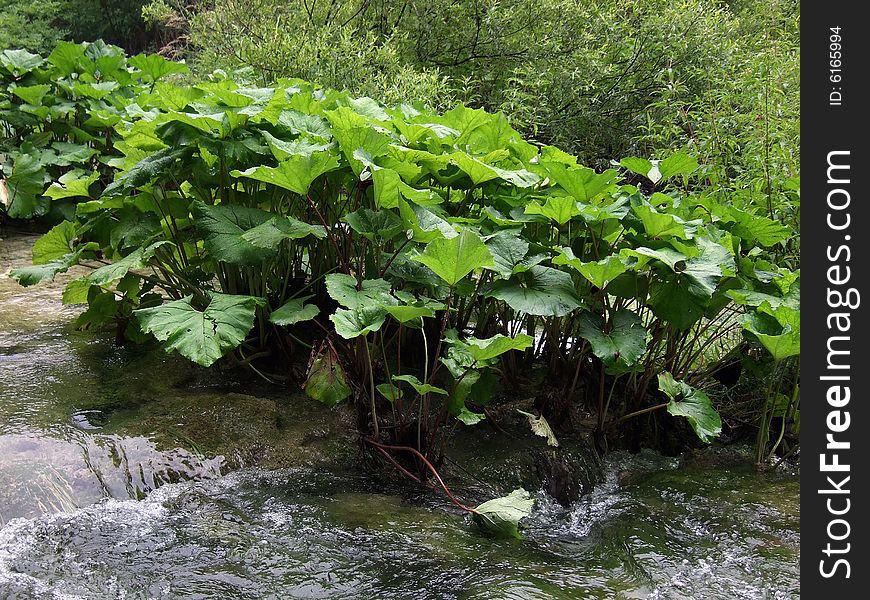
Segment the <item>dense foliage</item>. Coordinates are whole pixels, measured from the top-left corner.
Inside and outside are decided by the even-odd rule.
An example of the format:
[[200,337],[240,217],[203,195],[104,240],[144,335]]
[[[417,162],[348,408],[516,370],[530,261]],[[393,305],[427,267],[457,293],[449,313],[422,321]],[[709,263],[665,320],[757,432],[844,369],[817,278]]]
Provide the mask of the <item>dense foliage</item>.
[[423,3],[400,0],[329,2],[261,0],[219,0],[204,2],[153,0],[145,14],[173,40],[166,49],[187,58],[200,70],[247,68],[247,76],[263,84],[282,76],[299,77],[329,87],[394,103],[413,98],[442,110],[457,102],[505,113],[522,134],[570,151],[589,163],[631,153],[644,155],[685,148],[701,158],[715,186],[777,196],[798,172],[799,3],[793,0],[723,2],[712,0],[645,0],[590,2],[571,0],[434,0]]
[[[373,452],[420,479],[439,452],[439,430],[448,422],[479,423],[498,383],[521,380],[536,366],[546,371],[547,383],[536,408],[556,427],[564,423],[568,403],[581,402],[595,415],[601,440],[638,416],[667,412],[684,418],[703,441],[718,435],[722,424],[704,390],[748,343],[780,362],[799,353],[799,274],[776,263],[793,230],[764,214],[728,203],[720,195],[684,191],[699,163],[680,152],[658,162],[630,156],[601,173],[580,165],[572,154],[523,140],[503,116],[459,105],[442,115],[406,104],[393,107],[288,79],[272,87],[246,87],[218,74],[194,86],[170,82],[187,67],[151,54],[126,57],[119,49],[99,43],[58,45],[47,59],[17,49],[0,53],[0,111],[5,135],[2,204],[18,218],[53,212],[66,217],[34,246],[34,265],[12,272],[22,285],[38,284],[80,263],[93,269],[65,286],[64,302],[89,305],[78,321],[84,327],[115,323],[121,340],[158,339],[164,347],[206,367],[223,358],[273,380],[288,379],[288,364],[303,363],[305,392],[328,405],[350,398],[357,409],[358,425]],[[797,393],[783,403],[773,398],[765,414],[794,424]],[[395,444],[418,453],[401,459],[388,451]]]
[[49,53],[58,41],[65,40],[79,41],[101,39],[121,46],[130,51],[140,51],[151,45],[152,39],[142,19],[141,11],[147,0],[0,0],[0,48],[21,48],[34,52]]

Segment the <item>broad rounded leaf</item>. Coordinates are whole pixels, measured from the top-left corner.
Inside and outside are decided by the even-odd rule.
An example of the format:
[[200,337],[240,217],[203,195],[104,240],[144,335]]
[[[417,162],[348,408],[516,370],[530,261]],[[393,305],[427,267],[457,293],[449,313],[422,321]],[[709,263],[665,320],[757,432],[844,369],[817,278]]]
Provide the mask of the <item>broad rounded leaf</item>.
[[303,387],[306,395],[328,406],[334,406],[351,395],[352,391],[347,382],[344,370],[335,354],[331,348],[322,347],[320,351],[312,358],[309,368],[307,379]]
[[271,323],[281,326],[286,326],[313,319],[319,314],[320,310],[315,304],[304,304],[305,300],[311,298],[311,295],[302,297],[291,299],[279,308],[272,312],[269,318]]
[[472,337],[465,338],[464,342],[467,350],[474,360],[480,363],[497,357],[511,350],[524,350],[531,346],[534,341],[532,337],[526,334],[520,334],[513,338],[499,334],[494,335],[496,336],[484,339],[480,339]]
[[605,330],[604,321],[600,315],[586,312],[581,316],[578,332],[580,336],[590,342],[593,353],[607,365],[613,365],[619,361],[628,366],[632,366],[645,354],[647,346],[647,332],[639,315],[629,310],[623,309],[613,314],[609,329]]
[[493,282],[486,290],[486,295],[502,300],[515,310],[522,313],[541,316],[564,316],[583,305],[577,295],[570,275],[559,270],[535,264],[527,271],[513,275],[510,280]]
[[[194,224],[202,233],[205,247],[211,256],[217,260],[238,265],[259,265],[267,258],[274,255],[275,248],[256,246],[244,237],[246,233],[275,218],[269,213],[259,209],[235,205],[207,205],[197,201],[194,206]],[[255,240],[259,241],[266,236],[254,236]]]
[[413,258],[428,267],[452,287],[475,269],[493,265],[493,256],[478,234],[464,228],[458,236],[450,239],[438,239],[429,243],[422,254]]
[[151,333],[164,344],[166,351],[176,351],[187,358],[205,367],[210,366],[228,352],[239,346],[253,326],[256,307],[263,304],[263,300],[255,297],[214,293],[203,312],[194,307],[190,296],[155,307],[135,310],[135,314],[143,331]]

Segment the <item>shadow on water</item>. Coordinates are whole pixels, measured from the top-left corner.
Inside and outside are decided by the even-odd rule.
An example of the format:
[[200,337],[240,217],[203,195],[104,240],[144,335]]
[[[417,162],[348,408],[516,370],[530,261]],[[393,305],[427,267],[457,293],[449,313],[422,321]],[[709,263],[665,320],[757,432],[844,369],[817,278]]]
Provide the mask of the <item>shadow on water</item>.
[[[441,497],[354,472],[350,467],[354,444],[340,433],[349,427],[339,414],[298,397],[263,388],[232,373],[207,372],[159,352],[115,347],[109,338],[70,329],[78,309],[59,305],[64,278],[48,287],[23,290],[2,274],[13,264],[25,264],[32,237],[0,242],[0,598],[383,598],[408,599],[649,598],[799,598],[799,488],[794,475],[762,476],[744,469],[694,468],[651,453],[608,456],[604,481],[580,501],[565,509],[541,494],[521,542],[488,539]],[[504,451],[499,440],[475,434],[468,456],[454,456],[472,469]],[[484,501],[488,492],[472,487],[462,490],[469,500]]]

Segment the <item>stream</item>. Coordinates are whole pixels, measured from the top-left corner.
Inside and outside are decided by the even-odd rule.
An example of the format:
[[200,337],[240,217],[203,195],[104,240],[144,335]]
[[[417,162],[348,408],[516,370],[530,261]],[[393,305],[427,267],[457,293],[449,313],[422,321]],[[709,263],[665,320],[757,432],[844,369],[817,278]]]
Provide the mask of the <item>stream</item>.
[[[532,515],[523,522],[524,540],[488,539],[437,492],[410,487],[396,478],[368,475],[355,468],[356,447],[346,414],[231,371],[204,370],[152,347],[117,347],[112,334],[76,331],[72,326],[81,308],[61,305],[60,295],[70,273],[50,284],[24,289],[7,277],[10,266],[27,264],[34,235],[11,234],[0,240],[0,598],[42,599],[297,598],[483,599],[528,598],[776,599],[799,598],[799,486],[797,474],[786,470],[761,475],[746,466],[699,463],[646,452],[634,455],[615,451],[605,458],[604,477],[589,494],[565,509],[540,492]],[[453,456],[472,472],[499,455],[504,439],[459,431],[473,450]],[[472,481],[453,489],[472,503],[492,498],[490,488]],[[509,476],[497,484],[502,493],[513,488]]]

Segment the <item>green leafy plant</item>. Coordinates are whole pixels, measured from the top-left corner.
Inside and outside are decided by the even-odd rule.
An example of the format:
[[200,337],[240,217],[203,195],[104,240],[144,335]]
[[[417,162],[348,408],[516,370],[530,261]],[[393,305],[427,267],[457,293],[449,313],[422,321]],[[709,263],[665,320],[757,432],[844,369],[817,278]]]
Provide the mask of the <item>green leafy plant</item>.
[[[4,118],[12,160],[6,179],[16,214],[58,211],[67,218],[34,247],[34,265],[11,273],[25,286],[47,280],[77,264],[93,269],[67,285],[64,301],[90,305],[79,324],[89,327],[110,323],[133,342],[155,337],[164,347],[204,366],[223,360],[274,382],[288,379],[288,363],[304,364],[306,394],[330,406],[348,399],[355,408],[358,427],[372,454],[420,482],[433,478],[445,426],[472,426],[484,420],[499,382],[518,383],[532,369],[545,369],[547,392],[565,402],[583,402],[596,415],[598,433],[604,437],[633,416],[686,418],[703,442],[716,435],[718,416],[704,391],[742,335],[779,357],[798,352],[799,273],[776,263],[790,231],[765,216],[704,193],[687,192],[680,181],[700,167],[681,152],[657,162],[631,157],[599,173],[559,149],[527,142],[501,115],[459,105],[442,114],[404,105],[393,107],[290,79],[269,87],[250,87],[219,74],[196,85],[174,85],[170,78],[184,67],[153,57],[129,59],[109,46],[61,44],[48,58],[6,51]],[[544,405],[540,415],[556,429],[562,424],[559,414]],[[656,181],[654,191],[625,182],[640,176]],[[661,404],[658,390],[672,398]]]

